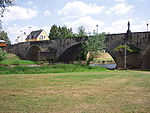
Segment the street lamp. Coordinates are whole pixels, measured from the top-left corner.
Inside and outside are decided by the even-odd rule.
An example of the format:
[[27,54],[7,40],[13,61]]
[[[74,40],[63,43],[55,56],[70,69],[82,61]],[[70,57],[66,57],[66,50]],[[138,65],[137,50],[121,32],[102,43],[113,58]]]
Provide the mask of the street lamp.
[[[124,69],[128,68],[127,67],[126,65],[127,63],[127,49],[126,40],[125,38],[124,42]],[[129,37],[130,31],[130,22],[128,20],[128,24],[126,25],[128,25],[127,36],[126,38],[130,38]]]
[[93,30],[93,35],[95,35],[95,30]]
[[30,34],[30,29],[33,27],[28,27],[29,28],[29,32]]
[[146,26],[147,24],[147,32],[148,30],[148,26],[149,24],[147,22]]
[[97,35],[98,33],[98,24],[96,25],[97,29]]

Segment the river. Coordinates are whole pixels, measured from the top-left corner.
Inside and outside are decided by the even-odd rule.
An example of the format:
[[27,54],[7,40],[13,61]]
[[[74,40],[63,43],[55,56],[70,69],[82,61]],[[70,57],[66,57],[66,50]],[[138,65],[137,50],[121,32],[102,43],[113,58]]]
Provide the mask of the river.
[[108,69],[115,69],[116,68],[116,64],[89,64],[92,66],[99,66],[106,67]]

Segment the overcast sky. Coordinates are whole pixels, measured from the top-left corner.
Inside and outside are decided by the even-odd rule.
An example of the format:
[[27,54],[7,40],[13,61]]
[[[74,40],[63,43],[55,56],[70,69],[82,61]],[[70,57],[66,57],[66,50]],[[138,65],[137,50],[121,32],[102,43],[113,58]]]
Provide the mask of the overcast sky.
[[31,31],[40,29],[44,29],[47,33],[48,34],[51,27],[54,24],[62,26],[65,25],[68,27],[72,27],[74,32],[76,32],[77,28],[82,25],[84,25],[86,29],[87,32],[93,32],[93,30],[96,30],[96,25],[98,25],[98,28],[99,32],[119,33],[123,33],[126,32],[127,28],[127,23],[129,19],[131,26],[131,31],[135,32],[136,31],[146,31],[147,29],[146,23],[147,24],[148,22],[150,27],[150,0],[16,0],[15,5],[12,7],[8,8],[8,12],[5,12],[4,16],[2,19],[3,25],[3,29],[8,32],[9,38],[11,39],[12,43],[15,43],[15,39],[19,36],[25,32],[28,34],[30,30]]

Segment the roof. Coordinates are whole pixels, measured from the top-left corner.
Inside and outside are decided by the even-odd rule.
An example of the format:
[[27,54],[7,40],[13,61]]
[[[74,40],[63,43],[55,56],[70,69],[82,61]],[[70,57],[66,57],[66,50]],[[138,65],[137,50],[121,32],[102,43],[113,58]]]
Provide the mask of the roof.
[[5,43],[5,41],[4,40],[0,40],[0,43]]
[[43,30],[39,29],[41,30],[33,31],[27,36],[26,40],[32,39],[36,39],[40,34]]

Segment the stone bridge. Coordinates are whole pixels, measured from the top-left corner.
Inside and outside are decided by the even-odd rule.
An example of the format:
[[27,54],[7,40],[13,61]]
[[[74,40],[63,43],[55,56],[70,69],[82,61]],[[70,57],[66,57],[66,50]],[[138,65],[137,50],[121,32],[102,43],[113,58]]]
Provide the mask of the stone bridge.
[[[121,68],[136,69],[150,69],[150,32],[132,32],[132,33],[128,31],[127,33],[116,34],[112,34],[106,35],[106,50],[108,51],[115,61],[117,65],[117,68]],[[124,51],[115,51],[115,48],[119,47],[121,45],[125,45],[125,44],[129,47],[131,47],[137,51],[133,52],[128,52],[127,50],[126,55],[124,49],[122,50]]]
[[[117,65],[117,68],[140,69],[150,69],[150,32],[135,32],[131,33],[129,30],[127,33],[115,34],[107,34],[106,37],[106,51],[112,56],[115,61]],[[27,59],[35,61],[38,60],[50,60],[64,62],[69,62],[74,60],[80,53],[81,44],[85,42],[88,38],[89,37],[78,37],[74,38],[60,39],[46,41],[30,42],[18,43],[20,44],[12,45],[8,48],[10,52],[14,53],[23,59]],[[117,51],[114,49],[120,46],[120,45],[124,45],[124,44],[137,50],[136,52],[128,52],[127,50],[126,55],[124,50],[122,51]]]
[[13,45],[12,45],[8,48],[9,52],[13,53],[17,55],[22,59],[26,59],[35,61],[40,60],[49,60],[63,62],[68,62],[73,61],[80,53],[81,49],[81,44],[85,42],[88,38],[89,37],[75,37],[75,38],[57,39],[53,40],[41,41],[25,42]]

